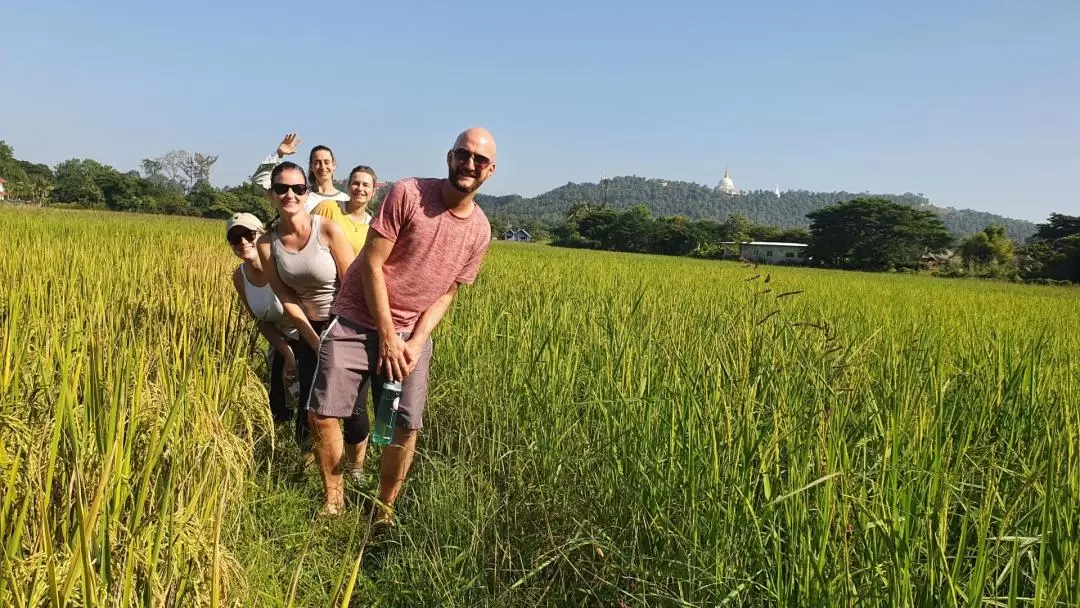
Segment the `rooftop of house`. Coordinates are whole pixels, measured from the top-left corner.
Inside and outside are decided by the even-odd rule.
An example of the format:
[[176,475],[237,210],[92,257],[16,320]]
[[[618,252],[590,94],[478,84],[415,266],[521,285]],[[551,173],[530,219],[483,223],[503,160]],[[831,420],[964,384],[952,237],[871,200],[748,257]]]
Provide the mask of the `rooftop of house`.
[[789,247],[808,247],[808,244],[802,243],[778,242],[761,242],[755,241],[753,242],[746,242],[741,244],[749,245],[766,246]]

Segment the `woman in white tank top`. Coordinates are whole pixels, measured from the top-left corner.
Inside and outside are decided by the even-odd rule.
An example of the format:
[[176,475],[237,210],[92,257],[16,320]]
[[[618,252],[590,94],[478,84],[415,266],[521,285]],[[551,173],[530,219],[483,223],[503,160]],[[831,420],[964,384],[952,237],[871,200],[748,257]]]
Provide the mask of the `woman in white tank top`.
[[298,332],[285,317],[283,307],[269,285],[262,268],[254,241],[265,232],[262,222],[250,213],[236,213],[228,220],[226,226],[226,238],[234,255],[243,261],[232,273],[233,286],[248,312],[258,322],[259,330],[269,343],[268,366],[270,370],[269,405],[275,422],[286,422],[292,418],[292,413],[288,407],[286,397],[287,387],[293,384],[296,374],[296,364],[293,347],[299,336]]

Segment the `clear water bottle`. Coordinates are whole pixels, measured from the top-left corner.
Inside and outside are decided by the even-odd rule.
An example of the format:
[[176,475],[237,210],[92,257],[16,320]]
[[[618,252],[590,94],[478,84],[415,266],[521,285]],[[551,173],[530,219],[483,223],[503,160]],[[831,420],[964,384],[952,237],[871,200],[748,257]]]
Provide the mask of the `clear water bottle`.
[[386,446],[390,444],[393,438],[397,411],[399,407],[402,388],[401,382],[389,380],[383,382],[380,399],[377,405],[376,418],[372,433],[372,443],[378,446]]

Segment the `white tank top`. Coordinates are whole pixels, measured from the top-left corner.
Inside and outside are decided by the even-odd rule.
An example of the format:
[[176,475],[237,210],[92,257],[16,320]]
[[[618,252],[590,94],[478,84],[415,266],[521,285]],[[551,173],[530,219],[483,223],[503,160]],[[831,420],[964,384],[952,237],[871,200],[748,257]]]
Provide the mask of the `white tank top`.
[[320,225],[325,218],[315,214],[311,219],[311,233],[307,242],[301,250],[294,252],[285,249],[275,228],[272,232],[271,246],[279,277],[283,283],[293,289],[305,314],[309,320],[327,320],[330,316],[330,311],[337,293],[339,284],[336,263],[328,244],[322,242]]
[[241,266],[241,272],[244,282],[244,291],[248,304],[258,321],[273,323],[287,338],[296,339],[299,335],[285,314],[281,303],[268,284],[261,286],[254,285],[249,279],[245,270]]

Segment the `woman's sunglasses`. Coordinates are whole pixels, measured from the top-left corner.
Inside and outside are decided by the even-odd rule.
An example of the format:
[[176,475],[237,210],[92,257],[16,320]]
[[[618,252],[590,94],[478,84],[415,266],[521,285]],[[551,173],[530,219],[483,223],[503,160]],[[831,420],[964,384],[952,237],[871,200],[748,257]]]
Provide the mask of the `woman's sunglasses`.
[[236,231],[232,232],[227,235],[227,241],[232,245],[238,245],[243,241],[253,242],[256,237],[256,232],[249,230],[245,231]]
[[460,163],[466,163],[471,157],[475,166],[480,169],[486,168],[487,166],[491,164],[491,160],[486,156],[475,154],[463,148],[458,148],[453,151],[453,156],[456,161]]
[[305,184],[295,184],[273,183],[271,186],[271,190],[278,195],[283,195],[290,189],[298,196],[302,196],[308,192],[308,186]]

